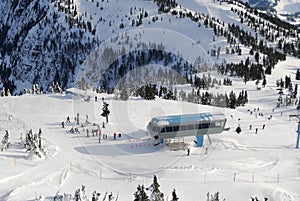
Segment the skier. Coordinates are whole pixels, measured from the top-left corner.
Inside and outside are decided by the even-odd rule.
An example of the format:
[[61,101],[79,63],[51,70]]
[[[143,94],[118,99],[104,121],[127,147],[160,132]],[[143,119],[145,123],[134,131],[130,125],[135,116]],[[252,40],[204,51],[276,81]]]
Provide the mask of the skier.
[[112,201],[113,197],[112,196],[112,191],[108,196],[108,200],[111,201]]
[[43,149],[42,148],[41,136],[42,132],[41,128],[39,128],[38,139],[38,143],[39,149]]
[[101,135],[99,133],[99,137],[98,140],[99,138],[99,143],[101,143]]
[[78,126],[79,124],[79,113],[77,113],[77,119],[76,117],[77,123]]
[[265,125],[265,124],[263,124],[262,128],[264,131]]
[[64,121],[61,122],[62,128],[64,128]]
[[88,123],[88,115],[86,113],[86,123]]
[[258,132],[258,128],[256,128],[255,133],[256,135]]
[[86,129],[87,135],[88,138],[89,136],[89,131],[90,130]]
[[116,140],[116,133],[114,133],[114,140]]
[[252,126],[251,123],[249,129],[252,130]]
[[65,122],[70,123],[70,118],[71,117],[67,116],[67,121]]
[[187,151],[187,156],[191,155],[190,154],[190,148],[188,148]]

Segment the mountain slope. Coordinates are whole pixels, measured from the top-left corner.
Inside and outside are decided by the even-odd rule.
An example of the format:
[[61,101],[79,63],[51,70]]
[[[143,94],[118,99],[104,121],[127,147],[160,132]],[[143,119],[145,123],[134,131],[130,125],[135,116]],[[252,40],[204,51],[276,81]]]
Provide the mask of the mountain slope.
[[[131,41],[138,40],[134,36],[126,41],[123,40],[127,32],[136,31],[142,36],[144,29],[170,30],[187,37],[206,52],[216,64],[245,61],[248,57],[251,62],[255,61],[254,54],[260,56],[259,65],[263,65],[263,69],[270,73],[275,63],[284,58],[286,54],[300,56],[299,32],[290,25],[281,22],[261,12],[256,12],[240,4],[230,1],[226,2],[198,0],[188,2],[179,0],[175,1],[158,0],[154,1],[141,1],[135,0],[123,2],[116,0],[105,1],[85,0],[55,0],[51,2],[30,0],[24,1],[15,0],[11,2],[2,0],[0,6],[2,20],[0,24],[1,40],[2,44],[0,48],[0,87],[8,88],[15,94],[22,93],[24,87],[31,88],[33,84],[38,84],[45,93],[53,82],[58,82],[64,88],[78,85],[78,75],[85,66],[81,66],[95,48],[102,44],[116,51],[122,52],[122,48],[125,48],[125,52],[135,51],[139,44]],[[149,41],[157,46],[161,43],[160,38],[152,37]],[[179,48],[172,51],[178,56],[182,55],[185,50]],[[123,42],[134,45],[132,47],[122,46]],[[109,68],[109,66],[101,66],[101,68]],[[198,54],[203,57],[201,50]],[[179,44],[185,40],[176,42]],[[134,63],[133,68],[138,67]]]

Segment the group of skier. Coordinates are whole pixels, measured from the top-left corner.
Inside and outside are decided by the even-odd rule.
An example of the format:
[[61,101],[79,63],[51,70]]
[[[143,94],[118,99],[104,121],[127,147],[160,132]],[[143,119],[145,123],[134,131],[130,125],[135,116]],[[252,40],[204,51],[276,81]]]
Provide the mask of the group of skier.
[[[82,129],[79,129],[79,127],[74,127],[74,125],[79,125],[80,123],[80,115],[78,112],[74,118],[74,123],[72,124],[70,120],[70,116],[67,116],[66,121],[62,121],[61,124],[62,128],[65,128],[66,124],[71,125],[70,132],[71,133],[75,133],[80,134],[81,132],[79,131],[86,132],[86,137],[94,136],[98,136],[98,142],[101,143],[101,140],[106,140],[108,139],[108,135],[102,132],[105,127],[105,123],[103,122],[101,128],[99,124],[92,124],[93,126],[95,126],[97,125],[97,128],[87,128],[86,126],[91,124],[89,121],[88,120],[88,116],[86,113],[86,118],[85,125],[83,124],[81,124]],[[116,132],[114,133],[113,134],[113,139],[115,140],[118,138],[116,137],[121,138],[122,134],[121,133],[117,134]]]
[[[256,119],[259,115],[259,117],[264,117],[264,114],[262,112],[258,112],[260,111],[259,107],[256,108],[255,107],[253,111],[249,109],[248,111],[251,116],[254,112],[255,114]],[[265,117],[265,120],[268,121],[272,120],[274,111],[276,109],[272,109],[272,114],[268,115],[270,116]],[[239,134],[241,132],[241,128],[239,122],[240,118],[238,121],[238,127],[236,128],[236,132]],[[256,127],[254,130],[255,134],[258,134],[259,128],[260,127]],[[262,131],[263,130],[266,128],[266,124],[264,122],[261,127]],[[253,130],[253,126],[251,123],[249,126],[249,130]],[[284,113],[280,112],[280,116],[284,115],[282,114]],[[231,117],[233,118],[232,114]]]

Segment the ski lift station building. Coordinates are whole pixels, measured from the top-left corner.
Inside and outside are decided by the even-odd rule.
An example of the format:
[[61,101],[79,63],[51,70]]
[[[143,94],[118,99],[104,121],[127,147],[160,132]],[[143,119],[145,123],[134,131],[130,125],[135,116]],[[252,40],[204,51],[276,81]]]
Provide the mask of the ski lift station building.
[[226,119],[224,114],[220,113],[197,113],[195,114],[178,115],[157,117],[152,118],[147,127],[147,129],[152,137],[157,140],[158,140],[162,143],[164,139],[184,137],[191,136],[196,136],[197,140],[197,147],[203,146],[204,139],[204,135],[207,135],[210,141],[209,134],[218,134],[223,132],[226,123]]

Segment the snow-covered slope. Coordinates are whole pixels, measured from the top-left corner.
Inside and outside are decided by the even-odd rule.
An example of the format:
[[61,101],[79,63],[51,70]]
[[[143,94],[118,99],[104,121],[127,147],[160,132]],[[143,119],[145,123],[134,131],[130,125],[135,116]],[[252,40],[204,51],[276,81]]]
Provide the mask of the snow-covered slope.
[[[263,40],[265,44],[282,49],[278,44],[280,39],[285,41],[286,36],[277,38],[269,44],[268,34],[275,34],[276,30],[269,33],[257,30],[258,25],[250,25],[245,19],[243,23],[236,13],[232,12],[230,8],[237,8],[243,12],[247,12],[243,6],[238,6],[225,2],[200,0],[194,1],[177,1],[179,7],[173,6],[173,10],[167,11],[171,6],[166,6],[163,11],[160,1],[139,1],[135,0],[119,2],[118,0],[102,1],[83,1],[79,0],[73,1],[36,1],[32,0],[20,1],[0,1],[1,20],[0,29],[1,34],[0,41],[2,45],[0,47],[1,87],[9,88],[13,94],[22,93],[24,87],[31,88],[34,83],[42,87],[43,91],[47,91],[52,82],[59,82],[63,88],[73,86],[81,66],[94,49],[101,44],[105,44],[109,46],[116,46],[121,39],[113,40],[127,32],[139,30],[142,34],[143,29],[151,28],[156,29],[163,29],[175,32],[189,38],[204,49],[210,55],[214,55],[214,51],[219,53],[211,58],[217,63],[226,62],[238,62],[249,56],[248,52],[253,48],[242,43],[234,47],[242,50],[241,55],[235,54],[228,57],[226,50],[233,47],[228,37],[216,32],[215,28],[222,29],[223,33],[228,29],[228,25],[234,24],[242,27],[248,32],[252,33],[253,37]],[[292,1],[279,1],[277,7],[283,12],[292,8],[296,11],[298,4]],[[298,48],[298,40],[295,36],[287,40],[295,40],[296,55]],[[159,38],[153,37],[150,42],[156,43],[160,42]],[[183,50],[176,49],[172,51],[181,55]],[[190,15],[200,15],[197,19]],[[205,25],[207,21],[214,24]],[[237,35],[233,39],[238,42]],[[136,48],[134,42],[132,49]],[[281,42],[285,45],[288,41]],[[265,55],[265,50],[260,52]],[[257,15],[255,18],[260,19]]]
[[252,7],[263,10],[267,10],[272,13],[273,13],[283,20],[285,20],[292,24],[298,25],[299,27],[300,21],[300,5],[299,1],[295,0],[241,0],[246,3],[249,3]]
[[[90,199],[94,190],[101,193],[101,200],[106,192],[111,193],[121,201],[133,200],[133,195],[138,184],[150,185],[154,174],[158,176],[159,182],[166,199],[171,197],[171,193],[174,187],[180,200],[205,200],[207,192],[213,193],[220,192],[220,198],[228,200],[247,200],[256,196],[261,200],[265,197],[275,201],[291,200],[295,201],[300,200],[299,150],[295,148],[297,122],[288,115],[297,113],[294,106],[276,108],[277,94],[275,82],[281,77],[282,73],[293,74],[293,68],[298,64],[296,59],[289,57],[287,62],[279,63],[273,76],[267,77],[269,86],[257,92],[254,82],[243,83],[237,80],[233,83],[236,89],[242,88],[249,91],[249,104],[234,110],[199,105],[178,101],[171,101],[159,99],[151,101],[142,100],[138,98],[132,98],[128,101],[114,100],[114,95],[96,94],[90,91],[83,91],[71,88],[67,94],[25,95],[18,97],[8,97],[0,98],[1,105],[0,109],[1,133],[4,133],[4,129],[9,129],[11,133],[10,139],[11,145],[9,149],[0,153],[1,161],[0,184],[0,200],[34,200],[37,196],[50,201],[57,192],[74,194],[75,190],[85,185],[87,194]],[[186,150],[171,151],[166,145],[153,146],[153,142],[146,130],[146,126],[152,117],[164,115],[191,113],[197,112],[223,112],[227,118],[227,126],[230,130],[217,135],[212,135],[212,145],[206,137],[204,147],[198,148],[194,146],[193,137],[185,138],[185,142],[189,144],[191,151],[190,156],[186,156]],[[46,159],[30,158],[20,143],[20,134],[30,127],[35,131],[42,127],[42,137],[44,146],[47,151]],[[102,127],[102,122],[106,120],[101,116],[102,96],[108,102],[111,110],[109,121],[102,130],[102,134],[108,134],[107,140],[101,139],[100,145],[96,136],[92,136],[91,130],[98,127],[84,123],[88,114],[88,122],[98,124]],[[79,112],[80,122],[87,127],[79,127],[80,134],[73,134],[69,132],[70,127],[75,126],[74,118]],[[67,116],[71,116],[71,123],[66,123],[65,128],[61,128],[61,121],[65,121]],[[89,102],[83,100],[87,96],[98,96],[98,102],[93,99]],[[239,124],[242,130],[241,134],[236,134],[235,129]],[[121,138],[113,139],[113,133],[122,133]],[[87,138],[86,128],[91,132]],[[259,134],[254,134],[257,127]],[[261,128],[265,123],[265,129]],[[252,130],[248,129],[252,124]]]

